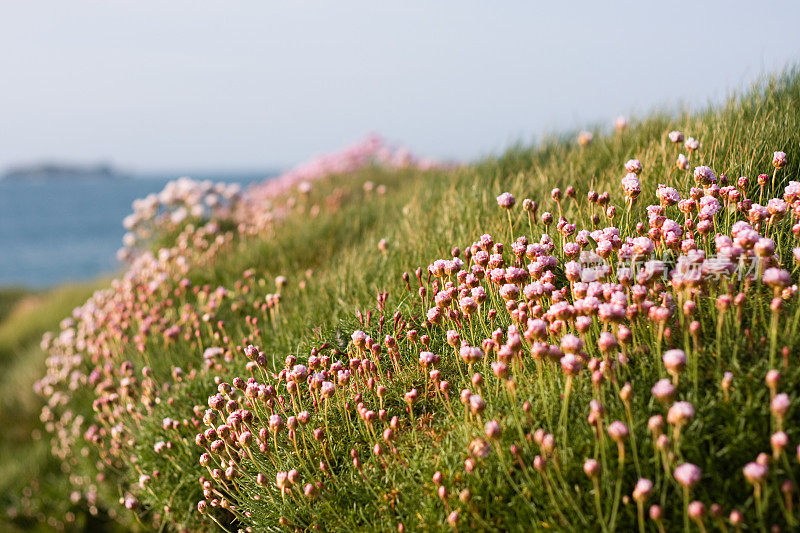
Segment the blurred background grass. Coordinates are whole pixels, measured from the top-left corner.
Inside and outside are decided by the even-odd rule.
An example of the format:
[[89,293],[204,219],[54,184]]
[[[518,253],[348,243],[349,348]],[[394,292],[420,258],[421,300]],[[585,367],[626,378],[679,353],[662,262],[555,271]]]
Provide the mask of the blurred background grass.
[[[33,291],[18,287],[0,289],[0,412],[0,450],[0,473],[0,505],[13,509],[20,504],[21,498],[30,490],[28,486],[32,481],[45,489],[58,487],[54,494],[64,495],[70,481],[61,475],[59,462],[52,457],[46,440],[41,439],[41,429],[38,417],[42,404],[41,398],[33,392],[33,384],[44,372],[46,355],[39,346],[44,332],[57,329],[59,322],[70,315],[73,309],[84,302],[96,289],[108,284],[108,279],[100,279],[87,283],[65,285],[43,291]],[[39,519],[14,523],[5,521],[0,516],[0,531],[18,531],[21,526],[28,530],[50,530],[53,524],[48,525],[45,510],[39,508],[31,514]]]

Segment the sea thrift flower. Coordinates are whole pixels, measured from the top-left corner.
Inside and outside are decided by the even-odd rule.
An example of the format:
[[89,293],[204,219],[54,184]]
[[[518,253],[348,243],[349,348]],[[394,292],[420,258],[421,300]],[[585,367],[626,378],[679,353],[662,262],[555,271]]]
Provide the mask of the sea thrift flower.
[[413,405],[416,401],[418,397],[419,393],[418,392],[415,388],[410,391],[406,392],[404,396],[405,403],[409,405],[409,406]]
[[661,379],[652,387],[651,391],[654,397],[660,401],[665,402],[671,401],[674,396],[675,392],[675,388],[669,379]]
[[478,414],[482,413],[485,408],[485,403],[483,399],[480,395],[476,394],[469,395],[469,405],[470,409],[473,414]]
[[705,506],[701,501],[695,500],[690,503],[687,510],[688,516],[693,520],[701,524],[706,511]]
[[743,469],[743,473],[746,480],[751,484],[755,485],[763,483],[766,479],[768,471],[768,467],[756,462],[749,462]]
[[578,337],[572,334],[568,334],[563,337],[561,341],[561,348],[564,353],[569,354],[578,354],[582,350],[583,346],[583,341]]
[[491,420],[485,424],[485,432],[486,436],[490,439],[495,440],[499,439],[501,434],[501,429],[499,423],[495,420]]
[[787,394],[785,393],[778,393],[772,400],[770,406],[772,412],[777,418],[782,419],[787,414],[790,407],[791,403]]
[[674,477],[678,483],[687,488],[690,488],[700,481],[702,474],[701,469],[692,463],[683,463],[676,468],[673,473]]
[[627,198],[632,199],[636,199],[640,194],[641,190],[640,183],[635,174],[630,174],[622,179],[622,184],[624,193]]
[[671,187],[668,187],[663,185],[659,185],[656,192],[656,196],[660,201],[662,206],[669,206],[676,205],[681,199],[678,191]]
[[641,503],[647,500],[650,496],[652,492],[653,488],[653,483],[648,479],[644,478],[640,478],[637,482],[632,495],[634,500]]
[[792,279],[790,273],[784,270],[773,267],[765,270],[762,277],[762,281],[767,285],[773,288],[779,290],[790,285],[792,283]]
[[586,131],[580,131],[577,137],[577,141],[579,145],[583,147],[587,146],[591,144],[593,140],[593,133]]
[[283,426],[283,421],[280,415],[274,414],[269,417],[268,424],[270,429],[273,433],[277,433]]
[[776,151],[773,155],[772,164],[777,170],[786,166],[787,162],[786,154],[780,151]]
[[679,131],[671,131],[668,135],[669,140],[673,143],[676,144],[680,143],[684,141],[684,134]]
[[523,200],[522,206],[525,212],[529,213],[535,217],[537,208],[538,207],[536,202],[527,198]]
[[601,352],[606,353],[610,352],[618,347],[618,343],[616,339],[612,333],[608,332],[602,332],[599,337],[597,343],[599,348]]
[[626,172],[631,173],[638,175],[642,170],[642,166],[641,162],[637,159],[630,159],[625,164],[625,168]]
[[629,433],[629,429],[623,422],[619,421],[613,421],[609,426],[607,430],[610,436],[615,442],[620,443],[627,439]]
[[676,348],[665,352],[662,358],[664,364],[668,372],[676,379],[683,370],[685,369],[687,360],[684,351]]
[[465,316],[470,316],[477,312],[478,308],[478,304],[471,296],[467,296],[459,300],[459,307]]
[[597,460],[589,459],[584,462],[583,469],[587,476],[594,479],[599,477],[601,471],[601,467]]
[[573,354],[568,354],[560,358],[563,373],[568,376],[575,376],[579,374],[582,367],[582,362],[580,358]]
[[695,412],[693,407],[690,402],[680,401],[682,402],[677,402],[670,407],[667,416],[667,420],[671,425],[680,426],[685,425],[693,417]]
[[500,361],[496,361],[491,363],[492,370],[496,377],[500,379],[504,379],[508,377],[509,373],[509,368],[504,362]]
[[430,352],[425,351],[420,353],[419,360],[420,365],[424,367],[432,366],[438,363],[439,359],[439,356]]
[[491,446],[485,440],[481,439],[474,439],[468,446],[470,454],[477,458],[487,458],[491,450]]
[[788,208],[788,204],[783,200],[779,198],[773,198],[768,201],[767,206],[767,210],[772,217],[776,220],[780,220],[787,214]]
[[473,364],[480,361],[483,357],[484,353],[482,349],[478,347],[474,347],[466,345],[461,346],[459,354],[463,361],[468,364]]
[[771,436],[770,440],[771,446],[773,450],[773,458],[778,459],[783,451],[789,444],[789,439],[786,433],[782,431],[778,431]]
[[514,300],[518,298],[520,293],[519,287],[513,284],[506,284],[501,287],[500,292],[500,296],[505,300]]
[[506,192],[497,197],[497,202],[499,206],[505,209],[510,209],[514,206],[516,201],[514,197],[510,193]]
[[706,166],[700,166],[695,168],[694,173],[694,179],[697,184],[702,185],[709,185],[712,183],[716,182],[716,177],[714,173],[710,167]]

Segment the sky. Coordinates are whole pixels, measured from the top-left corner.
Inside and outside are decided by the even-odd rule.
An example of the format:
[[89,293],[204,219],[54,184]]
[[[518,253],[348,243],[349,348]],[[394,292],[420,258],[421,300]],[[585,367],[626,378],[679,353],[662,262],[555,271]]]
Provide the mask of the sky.
[[0,5],[0,167],[43,160],[109,161],[126,170],[244,170],[286,167],[357,140],[372,130],[422,155],[451,160],[471,160],[548,132],[561,132],[679,104],[700,108],[750,84],[762,74],[779,70],[800,59],[800,2],[707,1],[696,2],[482,2],[466,0],[338,1],[200,1],[196,0],[66,1],[9,1]]

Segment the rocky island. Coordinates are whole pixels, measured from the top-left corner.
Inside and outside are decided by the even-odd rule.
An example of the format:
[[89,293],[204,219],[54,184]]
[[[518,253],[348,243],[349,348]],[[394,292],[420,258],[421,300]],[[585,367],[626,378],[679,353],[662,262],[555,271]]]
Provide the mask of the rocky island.
[[29,181],[75,179],[119,179],[127,176],[105,162],[90,164],[68,163],[58,162],[43,162],[33,164],[10,167],[4,173],[0,174],[0,180],[25,180]]

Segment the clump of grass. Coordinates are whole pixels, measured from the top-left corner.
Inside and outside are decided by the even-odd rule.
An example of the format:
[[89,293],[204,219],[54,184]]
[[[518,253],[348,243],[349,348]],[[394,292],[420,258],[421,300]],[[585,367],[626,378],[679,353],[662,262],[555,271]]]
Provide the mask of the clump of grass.
[[139,256],[126,276],[96,294],[48,344],[48,372],[36,387],[48,403],[42,412],[53,453],[78,488],[78,501],[129,525],[266,530],[275,528],[525,530],[533,528],[627,530],[797,527],[795,400],[799,376],[793,362],[799,312],[794,254],[798,231],[797,144],[800,139],[800,80],[790,72],[716,109],[695,116],[655,117],[606,134],[581,135],[579,144],[563,138],[464,167],[435,169],[360,167],[346,176],[323,176],[315,186],[280,192],[259,215],[259,203],[214,214],[211,220],[184,225],[166,248]]

